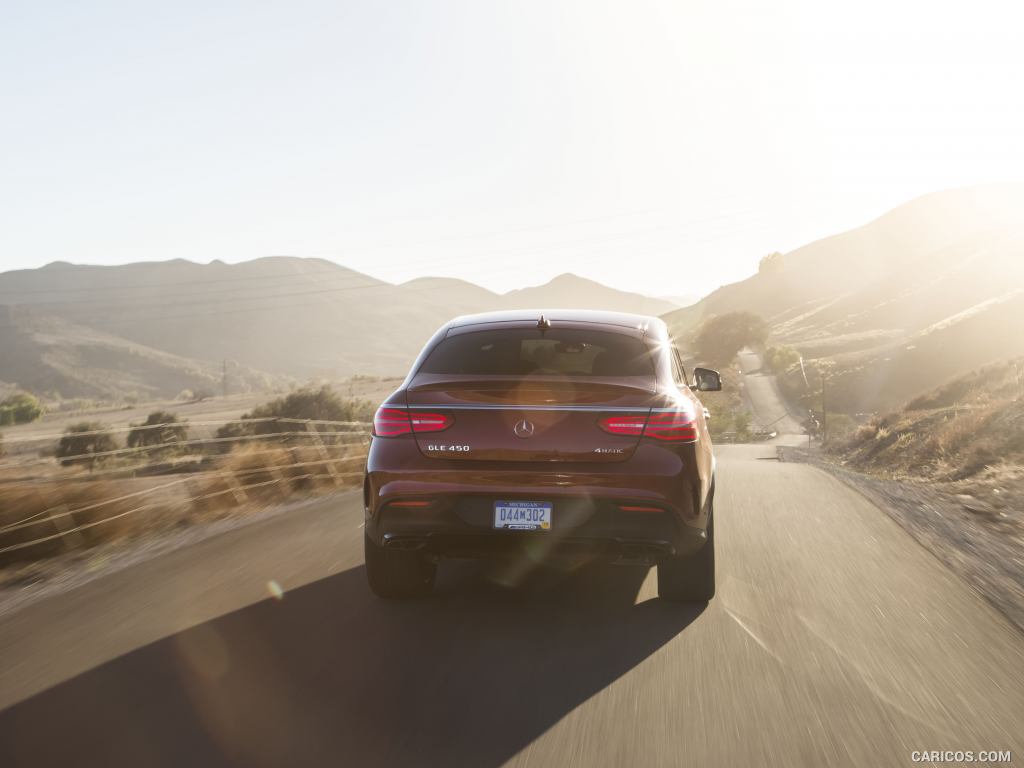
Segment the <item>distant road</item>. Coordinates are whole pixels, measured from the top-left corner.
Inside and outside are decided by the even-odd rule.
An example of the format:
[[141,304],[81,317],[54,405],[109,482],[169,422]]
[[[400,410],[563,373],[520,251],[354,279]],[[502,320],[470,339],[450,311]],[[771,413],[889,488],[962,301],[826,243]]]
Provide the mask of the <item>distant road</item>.
[[799,435],[804,434],[802,419],[788,409],[780,394],[775,381],[775,376],[762,372],[762,360],[760,355],[754,351],[744,350],[738,356],[740,367],[744,375],[744,381],[748,403],[754,412],[754,424],[775,431],[782,435]]
[[[0,619],[0,757],[0,766],[390,765],[497,766],[908,766],[913,749],[1013,749],[1015,762],[1024,760],[1024,637],[878,509],[834,478],[808,465],[777,462],[774,444],[720,446],[716,516],[720,595],[706,608],[689,609],[655,599],[654,573],[643,568],[594,568],[566,579],[544,578],[512,590],[496,585],[517,575],[457,563],[442,568],[436,598],[423,602],[387,604],[369,595],[362,564],[359,499],[351,493],[178,550],[33,604]],[[779,408],[770,378],[747,375],[747,389],[757,409]],[[285,591],[281,600],[268,597],[271,579]]]

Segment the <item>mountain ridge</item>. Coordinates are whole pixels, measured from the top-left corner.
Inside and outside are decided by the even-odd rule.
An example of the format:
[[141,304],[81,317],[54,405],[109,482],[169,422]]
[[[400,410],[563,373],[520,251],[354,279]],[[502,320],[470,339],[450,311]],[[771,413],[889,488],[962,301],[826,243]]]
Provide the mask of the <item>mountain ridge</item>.
[[[403,372],[434,330],[454,315],[548,304],[578,308],[606,307],[650,314],[671,304],[620,291],[574,275],[559,275],[558,282],[499,294],[457,278],[423,277],[395,285],[324,259],[274,256],[233,264],[216,260],[205,265],[183,259],[112,266],[80,265],[57,261],[37,269],[0,273],[0,307],[17,310],[17,324],[7,315],[7,336],[0,336],[0,350],[8,360],[0,376],[25,388],[65,397],[123,397],[134,388],[141,395],[174,396],[186,381],[205,386],[224,360],[235,361],[239,371],[248,371],[238,384],[363,374],[390,375]],[[113,372],[133,370],[122,385],[72,361],[96,358],[101,349]]]

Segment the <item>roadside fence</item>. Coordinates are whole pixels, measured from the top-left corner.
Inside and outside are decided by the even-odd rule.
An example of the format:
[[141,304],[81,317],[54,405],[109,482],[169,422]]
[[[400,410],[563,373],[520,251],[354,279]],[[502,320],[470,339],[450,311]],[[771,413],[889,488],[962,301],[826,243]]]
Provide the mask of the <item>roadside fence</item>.
[[[244,507],[271,497],[279,501],[294,494],[350,486],[361,476],[372,425],[365,422],[268,417],[227,422],[240,425],[247,433],[225,436],[213,434],[62,457],[23,455],[0,464],[0,470],[26,471],[25,477],[0,482],[0,555],[29,560],[34,552],[58,545],[58,551],[78,548],[86,544],[88,535],[103,541],[91,529],[160,509],[179,520],[212,507],[219,508]],[[82,473],[59,465],[63,462],[129,461],[134,458],[146,459],[172,449],[182,458],[199,455],[199,463],[181,464],[178,477],[129,492],[106,496],[107,488],[116,488],[116,478],[140,483],[154,479],[147,475],[139,481],[136,474],[154,466],[150,464],[105,467]],[[184,422],[112,428],[73,434],[79,436],[186,427],[223,427],[225,421],[211,422]],[[103,497],[73,506],[61,498],[80,486]],[[59,440],[64,434],[12,436],[6,445],[37,443]],[[33,504],[23,502],[28,497],[48,500],[38,509],[19,509]],[[102,479],[117,475],[114,483],[102,483]]]

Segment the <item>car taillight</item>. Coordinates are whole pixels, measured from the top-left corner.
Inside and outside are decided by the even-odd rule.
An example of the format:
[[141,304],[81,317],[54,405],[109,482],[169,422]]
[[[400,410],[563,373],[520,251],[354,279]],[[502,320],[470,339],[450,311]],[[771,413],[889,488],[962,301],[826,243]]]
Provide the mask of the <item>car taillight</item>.
[[392,408],[380,407],[375,414],[373,422],[373,435],[381,437],[391,437],[412,433],[412,425],[407,411]]
[[412,412],[396,408],[381,406],[374,415],[373,432],[374,436],[383,437],[393,437],[413,433],[439,432],[449,428],[454,422],[454,417],[445,414]]
[[434,413],[429,413],[411,412],[410,417],[413,431],[417,433],[442,431],[450,427],[454,422],[454,418],[450,415]]
[[693,415],[684,410],[652,413],[649,417],[643,435],[645,437],[649,437],[664,441],[681,442],[696,442],[698,438],[697,428]]
[[642,436],[670,442],[696,442],[699,437],[693,414],[683,409],[678,411],[656,412],[649,415],[622,415],[605,417],[599,420],[599,427],[608,433],[627,436]]
[[623,415],[607,417],[600,419],[598,423],[601,429],[609,433],[618,435],[637,436],[642,435],[647,419],[646,413],[643,415]]

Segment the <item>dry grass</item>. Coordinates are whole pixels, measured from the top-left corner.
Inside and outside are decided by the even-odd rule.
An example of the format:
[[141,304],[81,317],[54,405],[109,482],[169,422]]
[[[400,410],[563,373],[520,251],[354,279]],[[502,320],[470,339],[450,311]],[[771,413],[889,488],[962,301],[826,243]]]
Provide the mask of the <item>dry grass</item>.
[[[0,565],[43,559],[74,549],[88,548],[103,543],[121,540],[173,525],[185,509],[184,498],[170,489],[159,489],[159,484],[151,481],[135,481],[119,482],[70,479],[59,482],[32,482],[6,483],[0,486],[0,549],[17,548],[0,554]],[[33,541],[39,542],[28,546],[18,547]]]
[[[100,545],[153,536],[176,528],[227,516],[240,516],[293,499],[327,493],[360,483],[366,450],[358,436],[347,433],[320,435],[314,438],[296,425],[295,448],[277,443],[240,443],[227,454],[220,453],[221,445],[196,445],[188,455],[160,461],[147,454],[111,457],[92,472],[80,467],[61,467],[52,459],[56,438],[71,421],[80,421],[85,414],[51,413],[38,422],[4,430],[2,444],[7,454],[0,463],[0,565],[6,577],[44,565],[45,561],[68,552],[85,552]],[[153,403],[126,408],[108,406],[87,414],[123,431],[153,411],[171,409],[190,422],[190,438],[212,438],[218,425],[236,418],[256,405],[263,396],[254,394],[189,403]],[[354,379],[348,383],[349,394],[381,398],[393,388],[396,380]]]
[[362,460],[365,456],[365,446],[325,446],[323,454],[315,447],[286,447],[257,443],[236,449],[218,461],[214,471],[201,475],[194,484],[192,491],[194,512],[201,516],[215,515],[240,507],[278,503],[291,498],[327,493],[356,484],[362,475]]
[[851,468],[896,479],[923,480],[964,498],[965,507],[979,514],[987,514],[1009,526],[1024,525],[1024,393],[1017,378],[1022,367],[1020,361],[1011,361],[999,366],[993,366],[946,384],[912,401],[902,410],[891,413],[859,428],[848,440],[830,446],[830,453]]
[[0,567],[29,563],[104,544],[151,535],[177,527],[230,515],[245,514],[291,499],[319,495],[357,484],[361,480],[365,445],[325,445],[323,449],[307,446],[290,448],[272,444],[250,444],[219,458],[209,471],[138,479],[98,480],[79,470],[55,469],[50,476],[29,481],[0,476],[0,551]]

